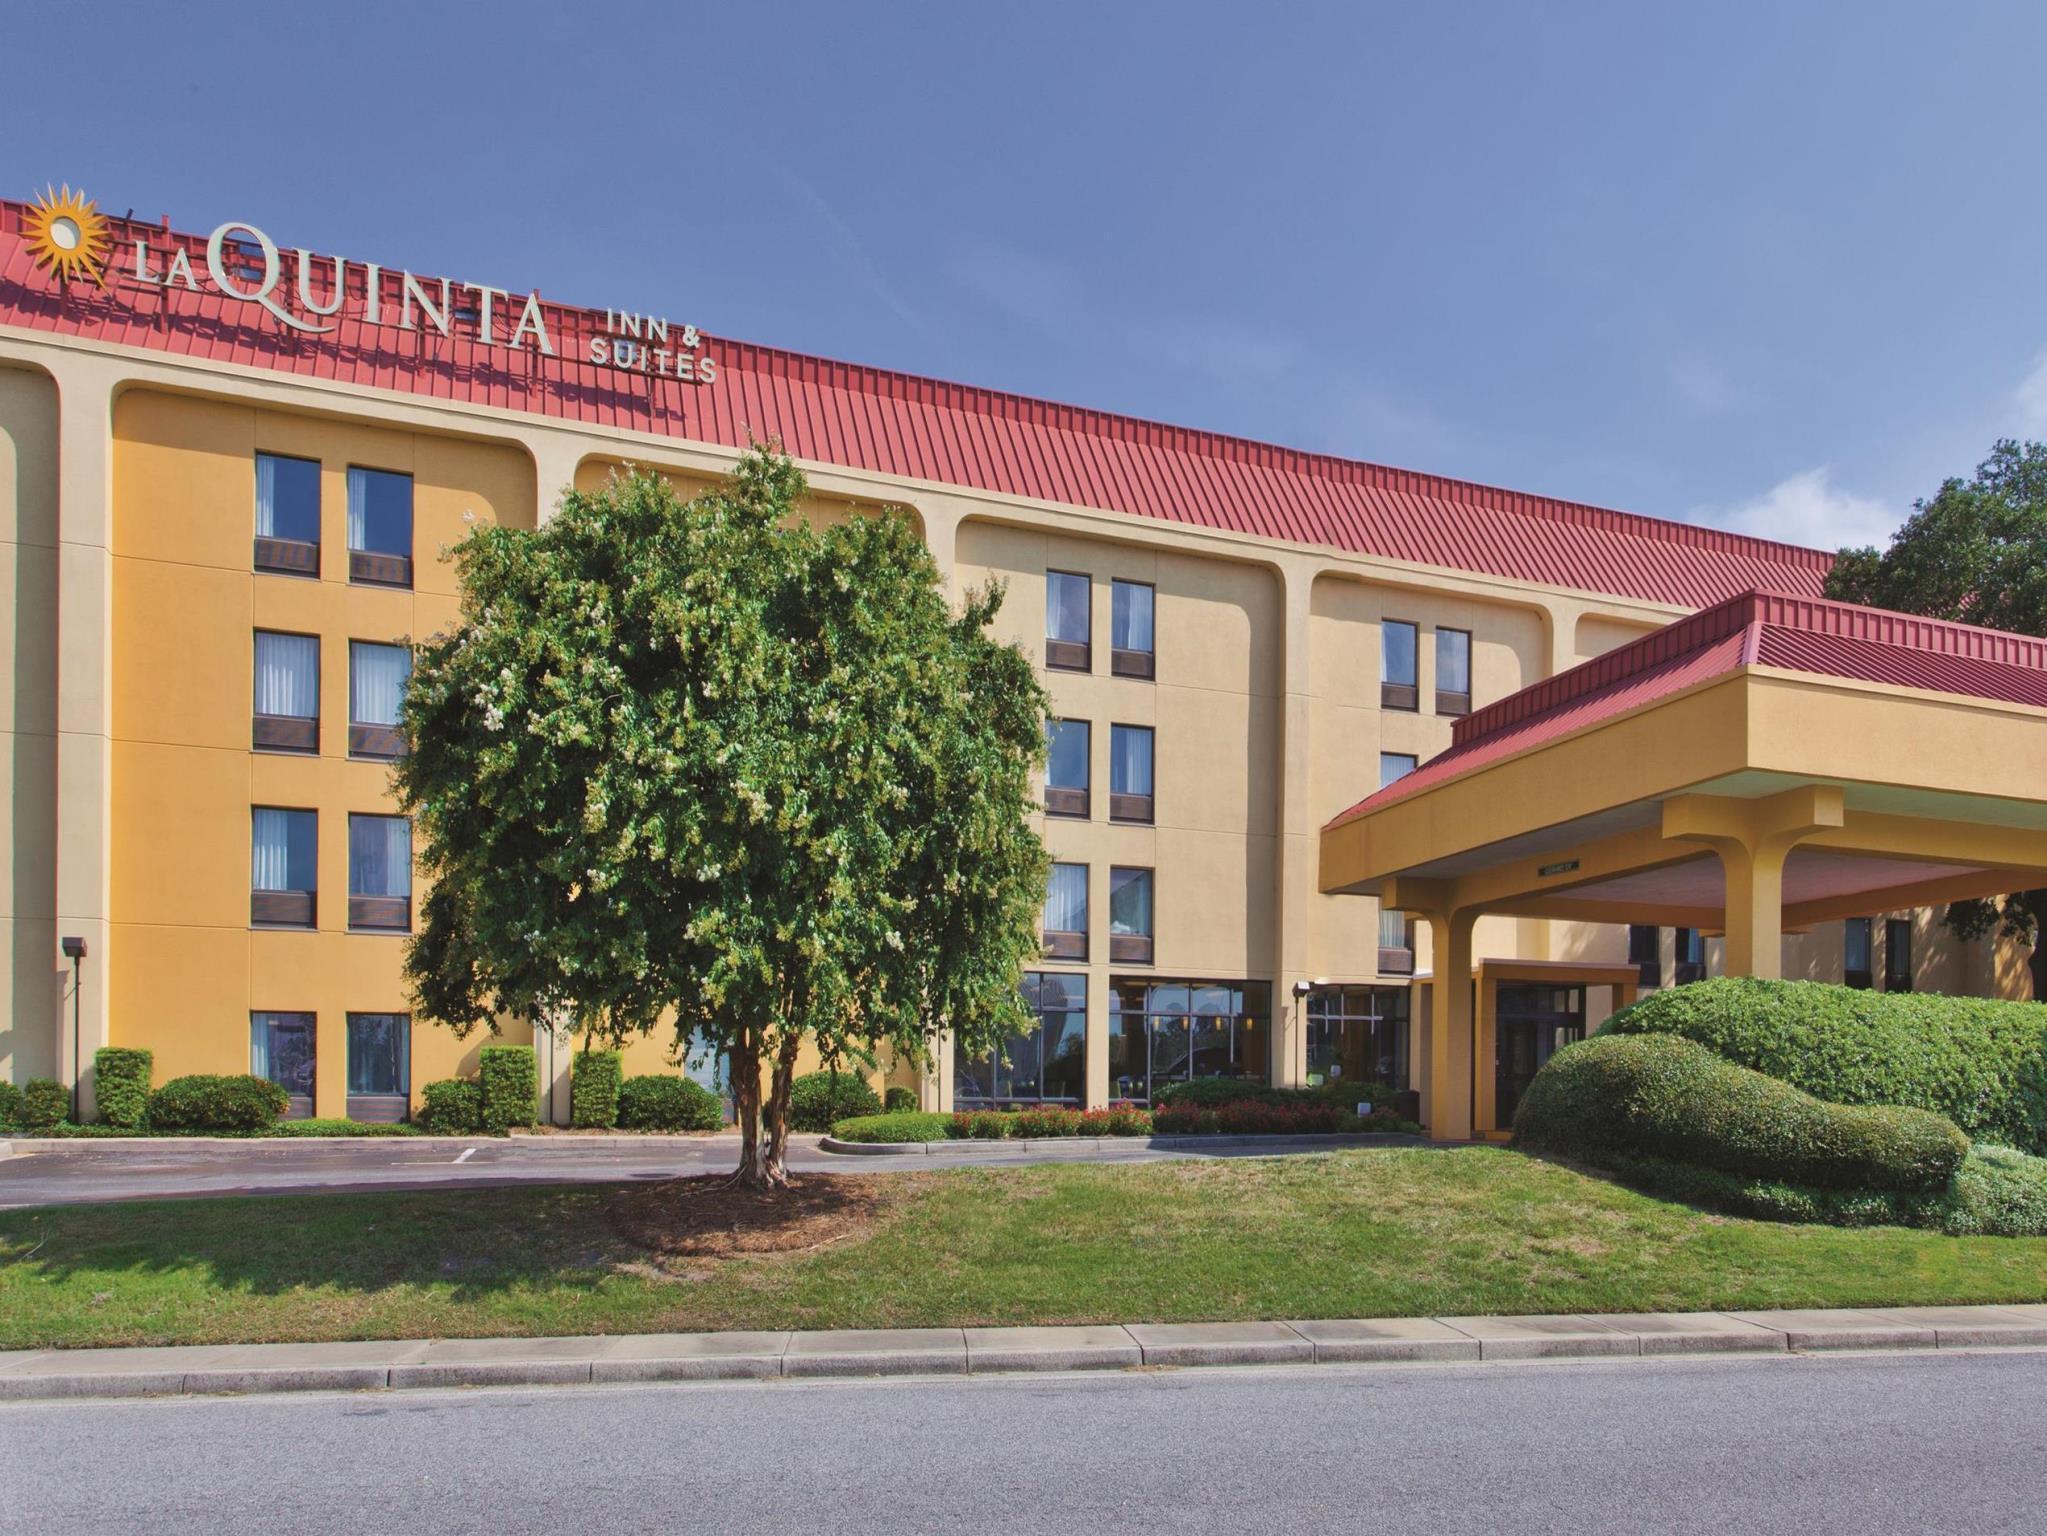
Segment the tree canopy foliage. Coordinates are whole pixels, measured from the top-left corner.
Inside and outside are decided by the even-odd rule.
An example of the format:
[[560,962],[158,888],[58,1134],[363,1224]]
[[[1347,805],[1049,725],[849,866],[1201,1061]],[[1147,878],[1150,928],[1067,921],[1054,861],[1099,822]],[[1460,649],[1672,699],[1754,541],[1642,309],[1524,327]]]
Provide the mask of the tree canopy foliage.
[[621,474],[598,493],[566,493],[556,516],[537,531],[481,528],[457,550],[464,606],[457,629],[420,649],[404,711],[411,748],[398,782],[432,886],[406,963],[422,1011],[463,1031],[520,1014],[615,1041],[657,1030],[726,1055],[744,1144],[742,1180],[782,1183],[791,1078],[806,1037],[829,1062],[886,1044],[917,1060],[947,1031],[971,1052],[1024,1025],[1019,971],[1036,954],[1047,857],[1030,823],[1033,769],[1042,757],[1046,698],[1024,654],[989,634],[1001,589],[968,594],[955,612],[911,519],[895,511],[816,528],[799,514],[806,482],[786,456],[754,449],[723,485],[687,501],[650,473]]

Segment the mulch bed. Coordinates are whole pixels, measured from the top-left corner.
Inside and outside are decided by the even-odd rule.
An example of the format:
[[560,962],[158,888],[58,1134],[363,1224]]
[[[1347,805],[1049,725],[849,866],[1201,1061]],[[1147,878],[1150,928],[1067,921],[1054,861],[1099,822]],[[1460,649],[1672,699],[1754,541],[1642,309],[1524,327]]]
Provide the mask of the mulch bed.
[[878,1179],[851,1175],[797,1174],[784,1190],[765,1192],[732,1187],[725,1175],[689,1177],[630,1189],[613,1196],[607,1214],[619,1236],[660,1258],[695,1259],[802,1253],[866,1234],[893,1193]]

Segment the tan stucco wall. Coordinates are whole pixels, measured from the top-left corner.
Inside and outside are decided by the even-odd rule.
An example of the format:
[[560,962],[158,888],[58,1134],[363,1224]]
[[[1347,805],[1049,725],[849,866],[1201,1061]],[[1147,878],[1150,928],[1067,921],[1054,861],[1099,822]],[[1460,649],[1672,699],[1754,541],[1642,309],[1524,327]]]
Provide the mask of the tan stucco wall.
[[69,1026],[64,1011],[69,972],[59,953],[56,919],[57,542],[57,395],[48,377],[26,370],[0,367],[0,784],[9,813],[0,823],[0,856],[8,872],[0,898],[0,1081],[54,1076]]

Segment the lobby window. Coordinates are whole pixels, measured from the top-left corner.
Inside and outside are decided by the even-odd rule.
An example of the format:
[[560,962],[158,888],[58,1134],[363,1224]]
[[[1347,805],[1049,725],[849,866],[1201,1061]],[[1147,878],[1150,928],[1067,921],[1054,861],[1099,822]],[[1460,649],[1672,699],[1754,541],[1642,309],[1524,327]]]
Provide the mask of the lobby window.
[[1405,987],[1366,987],[1332,986],[1314,989],[1306,999],[1306,1082],[1311,1087],[1340,1082],[1357,1084],[1362,1090],[1377,1087],[1403,1092],[1409,1082],[1409,990]]
[[1866,917],[1846,919],[1844,925],[1844,983],[1850,987],[1866,989],[1873,985],[1872,920]]
[[1048,815],[1065,817],[1086,818],[1090,815],[1090,773],[1091,729],[1088,721],[1055,719],[1047,722],[1048,763],[1044,805]]
[[1435,713],[1442,716],[1465,716],[1472,709],[1470,676],[1471,636],[1468,631],[1438,628],[1436,633]]
[[1027,1032],[1008,1037],[995,1052],[975,1060],[956,1054],[954,1099],[961,1107],[985,1107],[1004,1103],[1047,1102],[1080,1105],[1085,1095],[1087,977],[1049,972],[1025,972],[1021,990],[1034,1020]]
[[1211,1078],[1266,1082],[1269,1075],[1269,985],[1255,982],[1153,981],[1118,978],[1112,983],[1108,1048],[1112,1097],[1147,1104],[1159,1087],[1169,1082]]
[[1631,924],[1628,929],[1628,962],[1637,967],[1639,987],[1654,988],[1661,985],[1660,929],[1654,925]]
[[1419,702],[1417,661],[1418,653],[1418,631],[1415,623],[1385,619],[1380,626],[1382,646],[1382,680],[1380,706],[1385,710],[1417,711]]
[[1043,917],[1043,945],[1047,957],[1072,960],[1086,960],[1088,952],[1088,865],[1056,862],[1051,865]]
[[1676,944],[1674,985],[1683,985],[1706,979],[1706,966],[1703,934],[1698,929],[1681,927],[1675,930]]
[[319,575],[320,520],[320,464],[316,461],[259,453],[255,455],[255,514],[254,565],[257,570],[297,575]]
[[1155,674],[1154,627],[1153,623],[1154,589],[1150,584],[1117,580],[1112,583],[1112,674],[1150,680]]
[[258,630],[254,635],[252,746],[257,750],[313,753],[319,749],[318,723],[320,644],[317,637]]
[[1110,871],[1110,958],[1112,962],[1149,965],[1153,959],[1153,870],[1113,866]]
[[405,755],[405,741],[399,728],[401,707],[412,668],[412,652],[404,645],[350,641],[350,755],[357,758],[394,759]]
[[349,815],[349,891],[348,924],[351,929],[403,933],[411,929],[411,840],[409,820],[401,816],[354,814]]
[[402,587],[412,586],[413,518],[413,478],[409,475],[351,465],[348,471],[348,541],[350,553],[350,581]]
[[288,1094],[287,1118],[302,1119],[312,1115],[315,1091],[316,1039],[315,1015],[309,1012],[255,1012],[251,1016],[250,1074],[278,1084]]
[[1117,724],[1112,726],[1111,753],[1110,816],[1112,820],[1148,824],[1154,821],[1153,769],[1155,732],[1149,727]]
[[348,1013],[347,1018],[347,1115],[352,1119],[374,1123],[392,1123],[406,1118],[409,1096],[409,1015],[394,1013]]
[[1908,992],[1912,990],[1913,974],[1912,951],[1913,925],[1910,919],[1891,918],[1886,921],[1885,934],[1885,972],[1884,989],[1889,992]]
[[251,923],[258,926],[308,928],[315,926],[317,882],[317,814],[310,810],[258,807],[252,809],[252,872]]
[[1053,669],[1091,671],[1091,581],[1087,575],[1051,570],[1047,575],[1046,610],[1046,666]]

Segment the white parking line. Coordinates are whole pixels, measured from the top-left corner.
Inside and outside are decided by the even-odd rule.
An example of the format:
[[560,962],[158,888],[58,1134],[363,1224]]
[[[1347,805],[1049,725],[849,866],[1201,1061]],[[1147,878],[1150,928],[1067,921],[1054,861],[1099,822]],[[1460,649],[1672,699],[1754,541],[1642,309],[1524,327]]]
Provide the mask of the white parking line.
[[465,1162],[474,1155],[478,1149],[475,1147],[471,1147],[464,1150],[453,1162],[458,1165]]

